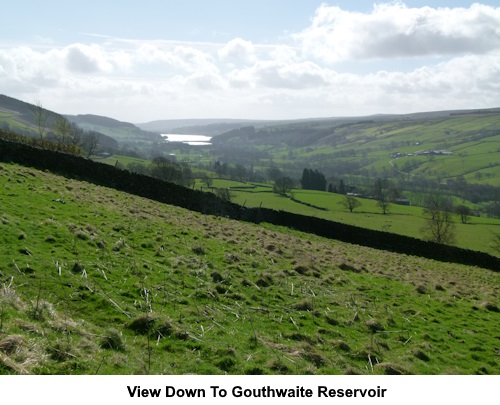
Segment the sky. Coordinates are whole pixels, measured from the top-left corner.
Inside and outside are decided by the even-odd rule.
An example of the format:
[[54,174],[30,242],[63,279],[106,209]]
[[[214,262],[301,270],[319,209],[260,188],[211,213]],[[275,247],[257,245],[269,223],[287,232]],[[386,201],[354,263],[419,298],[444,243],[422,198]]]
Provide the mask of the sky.
[[135,123],[164,119],[211,118],[266,119],[291,119],[416,112],[440,110],[500,107],[500,0],[479,2],[436,0],[375,1],[257,0],[133,0],[62,0],[0,0],[0,93],[28,102],[38,102],[47,108],[63,114],[95,114]]

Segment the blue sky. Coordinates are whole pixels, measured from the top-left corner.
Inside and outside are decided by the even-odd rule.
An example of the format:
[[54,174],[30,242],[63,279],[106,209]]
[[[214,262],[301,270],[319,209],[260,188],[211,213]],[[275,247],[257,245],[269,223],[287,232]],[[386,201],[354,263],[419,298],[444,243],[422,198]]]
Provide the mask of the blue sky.
[[288,0],[246,1],[213,0],[155,1],[32,1],[18,0],[1,6],[0,47],[0,92],[27,101],[39,101],[45,106],[62,113],[94,113],[134,122],[174,118],[261,118],[272,119],[413,112],[440,109],[500,107],[500,8],[497,1],[401,1],[397,2]]

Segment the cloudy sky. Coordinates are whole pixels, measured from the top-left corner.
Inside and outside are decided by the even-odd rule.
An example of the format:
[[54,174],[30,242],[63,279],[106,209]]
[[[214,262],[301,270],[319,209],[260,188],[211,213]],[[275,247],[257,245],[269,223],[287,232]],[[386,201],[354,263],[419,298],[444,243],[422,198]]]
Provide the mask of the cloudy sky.
[[92,113],[137,123],[161,119],[196,118],[229,118],[274,119],[400,113],[448,109],[500,107],[500,7],[498,0],[480,2],[436,0],[379,1],[253,0],[146,0],[136,1],[0,0],[0,59],[0,93],[29,102],[39,101],[47,108],[66,114]]

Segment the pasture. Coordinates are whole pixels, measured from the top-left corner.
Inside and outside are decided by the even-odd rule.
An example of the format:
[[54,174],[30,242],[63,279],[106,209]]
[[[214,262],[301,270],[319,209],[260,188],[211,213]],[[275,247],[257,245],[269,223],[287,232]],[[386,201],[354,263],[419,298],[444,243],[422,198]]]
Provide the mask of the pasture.
[[0,374],[419,374],[500,374],[498,346],[500,317],[500,274],[480,268],[439,262],[352,245],[264,224],[259,226],[201,214],[15,164],[0,163]]

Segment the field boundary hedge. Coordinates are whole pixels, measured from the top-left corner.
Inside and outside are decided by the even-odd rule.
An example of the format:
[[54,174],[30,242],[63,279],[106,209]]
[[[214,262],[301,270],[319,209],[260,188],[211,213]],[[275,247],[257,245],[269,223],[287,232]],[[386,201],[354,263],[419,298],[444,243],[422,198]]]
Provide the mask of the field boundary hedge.
[[372,230],[313,217],[265,208],[248,208],[222,200],[213,194],[190,189],[147,176],[128,172],[105,164],[55,151],[41,149],[11,141],[0,139],[0,161],[11,162],[43,170],[47,170],[74,179],[86,181],[150,199],[184,208],[204,214],[215,215],[257,224],[265,222],[332,239],[378,249],[423,257],[446,262],[451,262],[482,267],[500,272],[500,258],[487,253],[429,242],[414,238],[381,231]]

